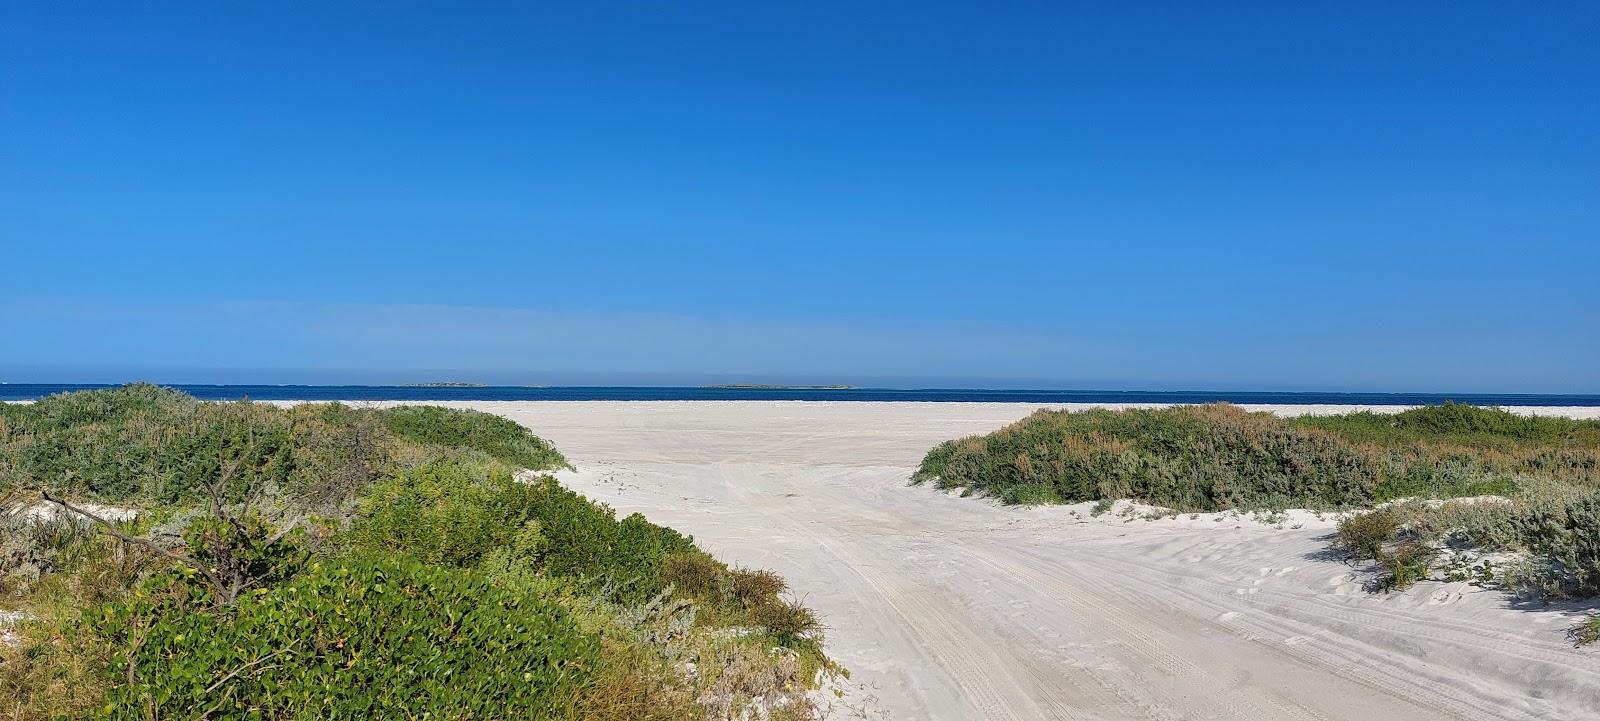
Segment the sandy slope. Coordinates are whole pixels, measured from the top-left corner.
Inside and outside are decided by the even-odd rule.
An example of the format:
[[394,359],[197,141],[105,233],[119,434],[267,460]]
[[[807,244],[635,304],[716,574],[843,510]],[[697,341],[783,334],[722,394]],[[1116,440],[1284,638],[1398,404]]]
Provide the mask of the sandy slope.
[[1563,640],[1570,613],[1512,608],[1503,596],[1459,584],[1426,583],[1403,595],[1373,596],[1360,592],[1358,574],[1325,552],[1329,522],[1298,515],[1277,527],[1224,514],[1152,521],[1109,514],[1091,519],[1084,507],[1008,508],[905,484],[925,449],[946,438],[988,431],[1028,414],[1034,406],[1011,404],[680,402],[477,402],[456,404],[508,415],[552,439],[580,469],[562,480],[587,495],[685,531],[723,558],[781,571],[831,627],[829,648],[895,719],[1565,719],[1600,718],[1600,651],[1574,651]]

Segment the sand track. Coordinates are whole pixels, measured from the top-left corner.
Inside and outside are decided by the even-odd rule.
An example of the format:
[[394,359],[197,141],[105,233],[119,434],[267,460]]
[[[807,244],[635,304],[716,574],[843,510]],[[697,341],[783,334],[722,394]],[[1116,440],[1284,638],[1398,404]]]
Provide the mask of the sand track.
[[1301,529],[1221,516],[1155,521],[1073,513],[1072,507],[1016,509],[905,485],[925,449],[944,439],[991,430],[1026,415],[1034,407],[1012,404],[665,402],[625,403],[485,402],[453,404],[507,415],[552,439],[580,469],[561,481],[592,497],[683,530],[726,560],[779,570],[831,628],[829,649],[894,719],[1571,719],[1600,718],[1600,652],[1571,650],[1562,637],[1572,611],[1513,608],[1503,596],[1461,584],[1424,583],[1404,594],[1373,596],[1360,591],[1360,575],[1324,552],[1328,524],[1305,520]]

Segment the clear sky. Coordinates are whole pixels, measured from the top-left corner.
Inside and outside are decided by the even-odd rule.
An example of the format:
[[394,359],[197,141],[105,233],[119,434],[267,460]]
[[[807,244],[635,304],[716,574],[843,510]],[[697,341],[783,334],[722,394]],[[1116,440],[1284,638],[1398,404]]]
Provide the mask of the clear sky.
[[435,380],[429,374],[504,382],[737,379],[1131,388],[1600,392],[1600,4],[1590,2],[898,3],[74,3],[10,0],[0,11],[0,380]]

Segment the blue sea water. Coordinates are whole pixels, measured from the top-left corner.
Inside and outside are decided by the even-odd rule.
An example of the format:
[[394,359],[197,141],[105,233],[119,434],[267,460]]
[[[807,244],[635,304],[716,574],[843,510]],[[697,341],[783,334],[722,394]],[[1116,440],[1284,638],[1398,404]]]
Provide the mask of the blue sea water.
[[[235,400],[247,397],[254,400],[435,401],[441,400],[654,401],[725,400],[872,401],[1066,403],[1203,403],[1220,401],[1257,404],[1414,405],[1442,404],[1447,401],[1494,406],[1600,406],[1600,395],[1436,393],[1339,393],[1313,392],[1041,390],[923,389],[852,388],[848,389],[688,387],[534,387],[512,386],[456,387],[287,385],[174,385],[179,389],[204,400]],[[56,393],[112,386],[91,384],[0,384],[0,400],[32,400]]]

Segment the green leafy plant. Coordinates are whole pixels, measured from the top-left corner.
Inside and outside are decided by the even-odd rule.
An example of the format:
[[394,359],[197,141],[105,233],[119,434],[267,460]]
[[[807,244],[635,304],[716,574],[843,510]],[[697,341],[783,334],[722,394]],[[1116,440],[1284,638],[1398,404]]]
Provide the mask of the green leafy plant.
[[415,442],[459,449],[474,449],[513,466],[535,470],[547,470],[570,467],[565,458],[553,447],[516,422],[499,416],[472,410],[455,410],[432,406],[400,406],[381,410],[379,414],[390,431],[398,437]]
[[578,630],[561,606],[460,570],[432,567],[413,560],[378,558],[319,564],[292,580],[257,590],[222,611],[196,613],[207,592],[181,576],[158,577],[137,598],[85,613],[83,630],[114,651],[113,678],[125,681],[113,687],[99,716],[112,719],[144,719],[149,717],[266,718],[368,719],[373,718],[551,718],[574,698],[600,658],[599,640]]

